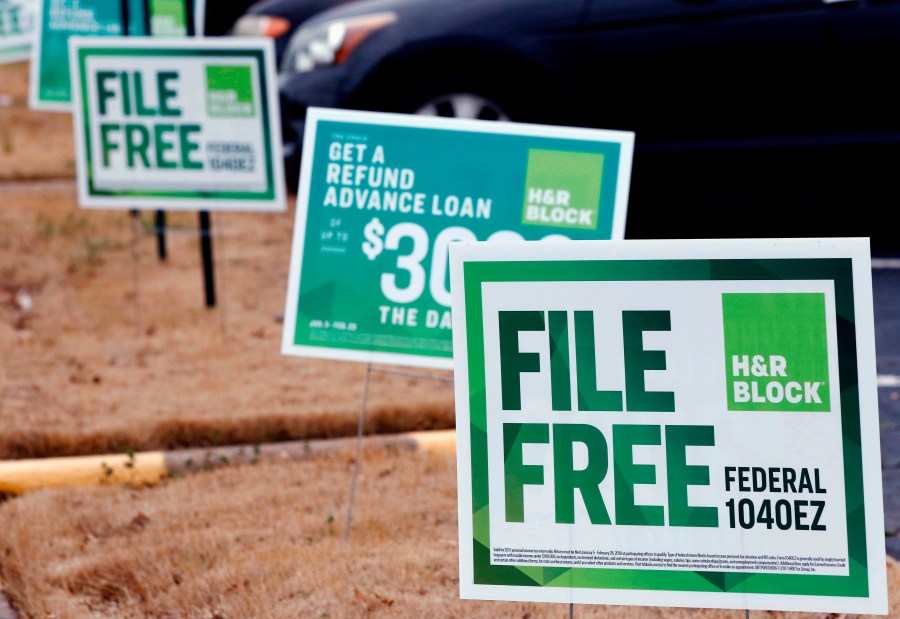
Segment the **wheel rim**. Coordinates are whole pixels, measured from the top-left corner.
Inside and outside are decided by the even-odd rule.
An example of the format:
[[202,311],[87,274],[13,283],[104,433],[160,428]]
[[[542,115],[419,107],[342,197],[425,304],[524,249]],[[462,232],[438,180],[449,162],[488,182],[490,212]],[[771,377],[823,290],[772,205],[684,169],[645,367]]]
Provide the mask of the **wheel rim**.
[[449,117],[469,119],[492,120],[508,121],[509,117],[500,107],[493,102],[481,96],[468,93],[455,93],[434,98],[417,109],[415,113],[419,115]]

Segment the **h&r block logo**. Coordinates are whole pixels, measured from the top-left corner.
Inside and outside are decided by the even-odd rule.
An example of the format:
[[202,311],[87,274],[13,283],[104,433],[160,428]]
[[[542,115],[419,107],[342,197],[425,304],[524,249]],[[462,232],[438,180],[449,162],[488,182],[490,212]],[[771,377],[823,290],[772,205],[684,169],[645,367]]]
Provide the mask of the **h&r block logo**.
[[603,154],[532,149],[529,153],[522,224],[593,230],[597,230],[604,158]]
[[829,369],[824,293],[724,293],[722,297],[728,411],[780,411],[821,412],[830,410]]
[[186,3],[182,0],[151,0],[150,10],[151,14],[151,31],[154,36],[184,36],[188,35],[186,9]]
[[207,114],[211,117],[251,117],[255,115],[252,74],[251,67],[247,65],[206,65],[207,94],[206,98]]

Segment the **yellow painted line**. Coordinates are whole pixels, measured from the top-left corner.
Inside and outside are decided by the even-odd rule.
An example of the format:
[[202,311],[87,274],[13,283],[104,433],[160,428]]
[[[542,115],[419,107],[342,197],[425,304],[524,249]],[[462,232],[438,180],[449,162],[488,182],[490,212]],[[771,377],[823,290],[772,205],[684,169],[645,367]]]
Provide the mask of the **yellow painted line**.
[[455,453],[456,447],[456,430],[442,430],[436,431],[408,432],[404,435],[415,441],[417,448],[426,451],[449,454]]
[[0,493],[19,494],[41,488],[109,484],[121,484],[148,485],[157,483],[166,473],[163,452],[146,452],[132,455],[122,454],[17,460],[0,462]]
[[[143,452],[132,455],[120,454],[0,461],[0,493],[16,495],[43,488],[113,484],[154,485],[165,476],[190,473],[231,464],[252,463],[264,460],[298,460],[307,459],[321,452],[348,447],[356,441],[356,437],[343,437],[336,439],[322,439],[311,441],[298,441],[251,446],[247,445],[165,452]],[[363,444],[370,448],[400,443],[418,450],[448,455],[454,454],[456,447],[456,431],[451,429],[383,435],[370,435],[362,438]]]

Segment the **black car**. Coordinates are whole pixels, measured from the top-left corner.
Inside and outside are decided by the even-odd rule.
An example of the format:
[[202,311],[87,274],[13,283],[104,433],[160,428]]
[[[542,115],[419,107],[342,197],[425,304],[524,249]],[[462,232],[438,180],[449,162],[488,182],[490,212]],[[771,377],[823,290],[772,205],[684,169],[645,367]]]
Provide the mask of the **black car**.
[[234,36],[262,36],[274,39],[276,60],[280,61],[289,38],[301,23],[317,13],[342,3],[347,0],[258,0],[248,7],[234,22],[228,33]]
[[900,0],[354,0],[308,18],[291,36],[280,65],[282,117],[288,178],[295,183],[306,108],[316,106],[631,130],[637,134],[626,238],[821,236],[871,236],[875,245],[894,243],[883,216],[900,202],[895,164],[900,162],[900,95],[893,78],[900,45]]
[[236,21],[257,0],[206,0],[204,7],[205,11],[204,18],[204,35],[209,36],[224,36],[228,34]]

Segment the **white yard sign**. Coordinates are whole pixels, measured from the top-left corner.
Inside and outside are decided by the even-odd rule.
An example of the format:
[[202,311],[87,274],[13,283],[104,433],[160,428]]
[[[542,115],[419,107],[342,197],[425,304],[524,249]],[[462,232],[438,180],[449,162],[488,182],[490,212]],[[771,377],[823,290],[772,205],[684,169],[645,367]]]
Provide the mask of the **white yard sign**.
[[887,613],[886,573],[869,244],[865,239],[701,241],[584,241],[560,243],[456,243],[450,249],[458,444],[461,596],[467,598],[863,613]]
[[283,175],[279,119],[272,43],[269,39],[229,41],[218,39],[161,40],[148,37],[112,40],[108,37],[73,37],[69,39],[73,91],[79,197],[80,205],[88,207],[271,211],[283,211],[286,207]]

